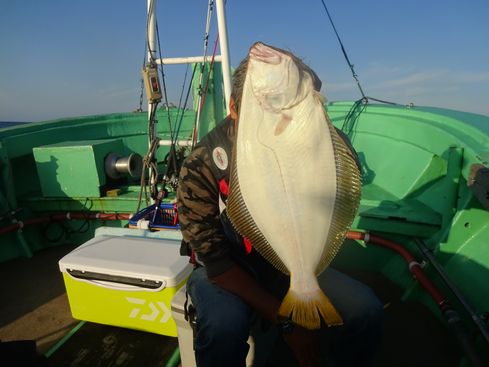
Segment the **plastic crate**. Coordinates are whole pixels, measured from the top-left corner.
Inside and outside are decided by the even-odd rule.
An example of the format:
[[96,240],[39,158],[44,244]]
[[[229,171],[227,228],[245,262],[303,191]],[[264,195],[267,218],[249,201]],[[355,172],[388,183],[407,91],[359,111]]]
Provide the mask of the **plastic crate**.
[[129,228],[139,228],[156,230],[171,229],[179,229],[178,216],[176,204],[168,203],[161,203],[157,209],[155,203],[146,208],[141,210],[129,219]]

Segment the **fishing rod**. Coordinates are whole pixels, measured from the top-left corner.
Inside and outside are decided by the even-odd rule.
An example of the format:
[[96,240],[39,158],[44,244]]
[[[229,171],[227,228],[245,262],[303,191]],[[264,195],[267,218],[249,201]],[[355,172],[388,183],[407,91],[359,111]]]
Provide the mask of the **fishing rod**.
[[450,290],[455,296],[470,316],[476,327],[478,328],[486,343],[489,345],[489,329],[485,323],[473,308],[454,284],[449,278],[441,266],[438,262],[430,249],[426,245],[422,239],[416,238],[414,240],[421,252],[423,254],[433,267]]

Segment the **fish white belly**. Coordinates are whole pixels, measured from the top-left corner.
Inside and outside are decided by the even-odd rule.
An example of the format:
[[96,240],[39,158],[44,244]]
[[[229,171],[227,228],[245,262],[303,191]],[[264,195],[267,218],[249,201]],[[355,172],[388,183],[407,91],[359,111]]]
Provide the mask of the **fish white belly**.
[[237,173],[242,195],[251,216],[267,241],[291,273],[310,272],[314,274],[325,247],[326,240],[328,236],[336,195],[336,174],[334,152],[326,119],[322,107],[311,94],[303,101],[288,111],[293,119],[288,128],[279,135],[275,135],[275,128],[264,121],[279,121],[283,116],[257,107],[241,111],[241,118],[254,123],[239,127],[237,140],[240,144],[236,147],[237,161]]

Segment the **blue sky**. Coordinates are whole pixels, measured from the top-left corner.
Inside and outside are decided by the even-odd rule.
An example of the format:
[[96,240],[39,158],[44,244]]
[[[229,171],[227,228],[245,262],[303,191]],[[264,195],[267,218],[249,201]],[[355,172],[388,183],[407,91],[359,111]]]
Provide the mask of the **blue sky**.
[[[0,0],[0,121],[38,121],[62,117],[132,111],[139,106],[140,72],[144,56],[146,0],[26,0],[22,1]],[[367,95],[404,104],[438,106],[489,115],[489,2],[485,0],[469,0],[464,2],[452,0],[411,1],[381,0],[364,1],[354,0],[325,0]],[[322,93],[331,101],[356,99],[360,96],[342,55],[320,0],[289,1],[285,0],[228,0],[226,6],[232,66],[236,66],[253,42],[260,40],[293,51],[315,70],[323,81]],[[202,54],[207,0],[158,0],[157,13],[163,57],[192,56]],[[170,101],[177,102],[185,71],[183,66],[167,66],[165,70]],[[211,53],[217,29],[214,11],[210,39]]]

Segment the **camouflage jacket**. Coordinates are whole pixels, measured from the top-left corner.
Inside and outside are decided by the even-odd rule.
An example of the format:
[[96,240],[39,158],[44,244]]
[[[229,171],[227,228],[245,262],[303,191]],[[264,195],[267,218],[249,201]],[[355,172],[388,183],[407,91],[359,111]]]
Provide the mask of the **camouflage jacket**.
[[222,222],[222,215],[225,199],[221,185],[228,186],[232,147],[235,139],[235,125],[232,119],[226,118],[201,140],[184,162],[180,172],[179,183],[177,194],[177,205],[184,246],[188,244],[195,253],[198,261],[203,263],[209,276],[218,275],[231,267],[234,263],[231,256],[231,245]]

